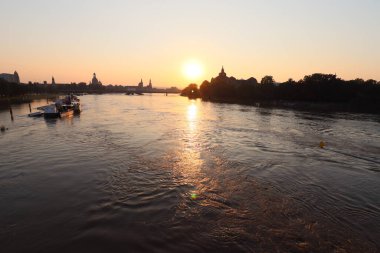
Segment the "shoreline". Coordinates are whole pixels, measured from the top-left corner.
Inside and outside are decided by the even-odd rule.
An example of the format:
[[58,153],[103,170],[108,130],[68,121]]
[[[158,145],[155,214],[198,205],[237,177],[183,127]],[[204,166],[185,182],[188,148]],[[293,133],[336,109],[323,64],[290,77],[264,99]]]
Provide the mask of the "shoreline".
[[245,105],[249,106],[258,107],[277,109],[289,109],[303,111],[327,112],[334,113],[340,112],[357,113],[361,113],[380,114],[380,107],[378,106],[359,104],[348,103],[326,102],[312,102],[294,101],[276,100],[272,101],[264,100],[240,99],[216,98],[210,99],[198,98],[205,102],[220,103],[228,104]]
[[[200,99],[204,102],[241,105],[251,106],[259,108],[259,107],[273,109],[289,109],[301,111],[305,111],[324,112],[328,111],[332,113],[359,113],[380,114],[380,106],[362,104],[330,102],[313,102],[297,101],[275,100],[271,101],[267,100],[239,99],[231,98],[208,98],[208,99],[200,97],[196,98],[188,98],[189,99]],[[65,95],[64,93],[50,93],[46,94],[28,94],[20,96],[9,97],[0,97],[0,109],[7,109],[10,105],[17,104],[30,103],[34,101],[43,99],[52,100],[60,96]],[[102,93],[86,93],[89,95],[119,94],[123,94],[125,93],[114,92],[108,93],[110,92]],[[178,93],[169,93],[173,95]]]
[[9,97],[0,97],[0,109],[8,108],[10,105],[15,104],[31,103],[32,102],[35,100],[39,100],[44,99],[51,100],[56,98],[60,96],[62,94],[26,94],[28,95]]
[[[17,96],[10,97],[0,96],[0,109],[8,109],[10,105],[14,105],[18,104],[29,103],[33,102],[35,100],[47,99],[48,100],[53,100],[61,96],[67,95],[67,93],[46,93],[44,94],[28,94]],[[91,92],[89,93],[84,93],[87,95],[96,95],[115,94],[126,94],[123,92]],[[146,94],[163,94],[165,93],[157,92],[150,92]],[[167,92],[167,94],[178,94],[180,93]],[[76,94],[83,94],[81,93],[73,93]]]

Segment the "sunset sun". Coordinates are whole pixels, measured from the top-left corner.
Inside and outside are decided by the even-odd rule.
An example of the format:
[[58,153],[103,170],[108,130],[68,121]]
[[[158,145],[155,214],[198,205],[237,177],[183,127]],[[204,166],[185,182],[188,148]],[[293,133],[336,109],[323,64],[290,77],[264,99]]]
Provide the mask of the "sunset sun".
[[202,64],[196,61],[189,61],[183,65],[183,72],[187,79],[191,80],[192,81],[197,79],[201,77],[203,73],[203,68]]

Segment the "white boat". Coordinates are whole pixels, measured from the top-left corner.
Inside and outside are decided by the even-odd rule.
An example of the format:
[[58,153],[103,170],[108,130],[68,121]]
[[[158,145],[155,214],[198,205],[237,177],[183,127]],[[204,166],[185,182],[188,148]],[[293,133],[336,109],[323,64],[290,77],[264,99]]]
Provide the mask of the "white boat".
[[43,114],[45,118],[54,118],[66,116],[71,115],[75,113],[77,113],[77,114],[81,112],[80,101],[76,96],[70,95],[62,99],[57,100],[54,104],[51,104],[46,106],[38,107],[37,109],[44,112],[43,113]]
[[59,110],[58,110],[56,105],[54,104],[50,104],[50,105],[39,107],[38,106],[37,110],[43,111],[43,114],[45,118],[56,118],[61,116]]

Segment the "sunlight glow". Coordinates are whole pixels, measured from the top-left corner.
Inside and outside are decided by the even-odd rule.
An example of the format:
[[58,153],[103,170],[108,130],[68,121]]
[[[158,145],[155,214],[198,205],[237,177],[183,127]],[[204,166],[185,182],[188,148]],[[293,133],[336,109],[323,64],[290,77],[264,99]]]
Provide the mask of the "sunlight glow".
[[195,103],[192,103],[192,104],[188,106],[187,115],[188,121],[192,122],[193,121],[196,119],[197,115],[197,107]]
[[192,60],[187,62],[183,65],[183,72],[184,74],[189,80],[194,81],[201,77],[203,74],[203,68],[202,64],[196,61]]

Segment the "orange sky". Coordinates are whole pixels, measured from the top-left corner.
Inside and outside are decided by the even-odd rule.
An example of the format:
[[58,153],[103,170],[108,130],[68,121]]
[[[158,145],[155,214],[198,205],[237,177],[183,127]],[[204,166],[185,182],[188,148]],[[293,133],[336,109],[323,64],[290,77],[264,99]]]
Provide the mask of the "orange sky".
[[[3,0],[1,9],[8,10],[0,16],[0,28],[2,32],[0,52],[0,72],[8,72],[18,71],[22,82],[50,81],[53,75],[58,83],[89,81],[94,71],[103,84],[137,84],[142,77],[146,84],[151,78],[155,87],[177,86],[181,88],[193,81],[199,83],[218,74],[224,64],[227,74],[240,78],[248,78],[252,76],[259,80],[265,75],[273,75],[276,81],[284,81],[290,78],[298,80],[305,75],[318,72],[327,73],[335,73],[346,80],[358,77],[380,80],[380,35],[377,31],[380,26],[378,15],[380,8],[380,1],[366,0],[361,1],[345,0],[298,1],[294,0],[247,1],[241,0],[236,1],[196,0],[187,2],[171,0],[113,1],[93,0],[21,1]],[[183,72],[183,65],[193,58],[203,65],[203,75],[195,79],[188,78]]]

